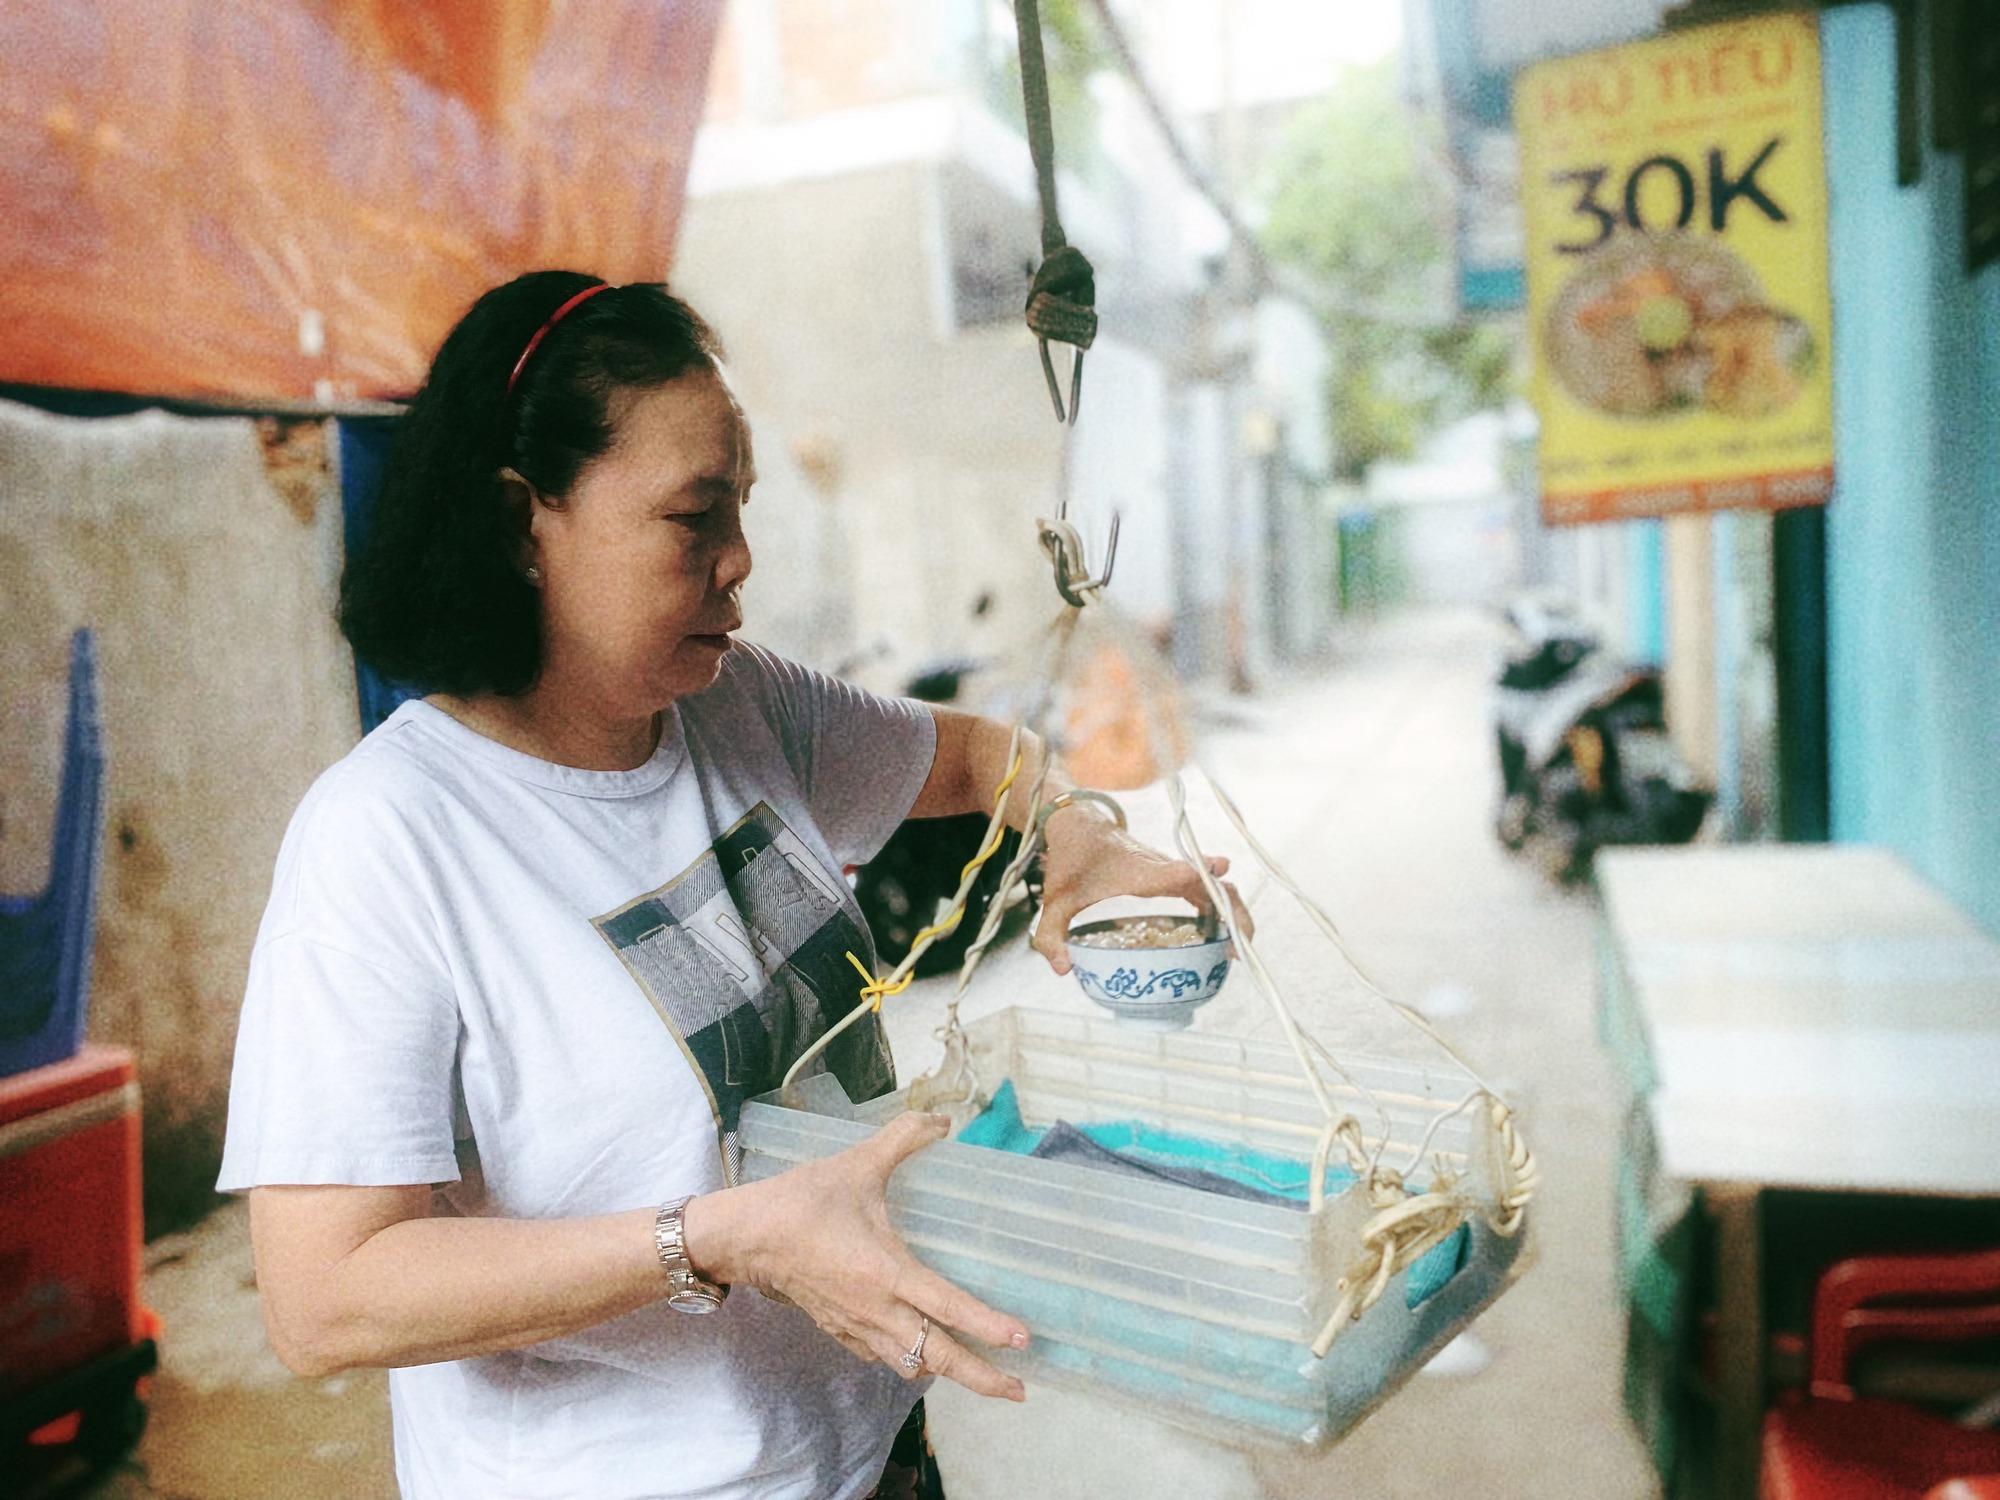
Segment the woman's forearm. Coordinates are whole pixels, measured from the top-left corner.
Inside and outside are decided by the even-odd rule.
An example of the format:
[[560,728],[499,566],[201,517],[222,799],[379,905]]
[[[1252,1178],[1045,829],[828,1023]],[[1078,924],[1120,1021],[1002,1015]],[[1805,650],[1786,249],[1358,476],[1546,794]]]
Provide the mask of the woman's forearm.
[[[422,1216],[428,1188],[259,1187],[252,1191],[252,1233],[271,1340],[287,1366],[302,1375],[325,1375],[349,1367],[413,1365],[492,1354],[586,1329],[664,1298],[670,1286],[654,1247],[652,1208],[589,1218],[539,1221]],[[683,1240],[689,1263],[703,1279],[791,1303],[858,1358],[900,1364],[924,1317],[938,1325],[926,1355],[930,1371],[986,1395],[1022,1397],[1020,1382],[995,1370],[963,1341],[1025,1348],[1028,1330],[919,1266],[889,1227],[885,1188],[898,1164],[942,1138],[948,1123],[940,1116],[905,1114],[857,1145],[765,1180],[695,1196],[685,1204]],[[321,1248],[330,1237],[354,1248],[328,1256]]]
[[652,1303],[670,1290],[652,1241],[652,1208],[610,1215],[548,1220],[454,1217],[411,1217],[378,1230],[328,1269],[311,1302],[313,1314],[279,1345],[280,1355],[300,1373],[323,1374],[352,1367],[399,1367],[485,1355],[576,1332]]
[[[377,1231],[331,1267],[316,1303],[322,1311],[303,1346],[282,1351],[295,1369],[321,1374],[352,1367],[400,1367],[497,1353],[584,1330],[662,1299],[671,1290],[654,1241],[655,1208],[608,1215],[548,1220],[425,1216],[402,1220]],[[721,1279],[747,1275],[760,1256],[757,1215],[744,1188],[707,1193],[690,1200],[685,1220],[687,1250],[698,1273]]]
[[[1009,827],[1025,832],[1033,809],[1032,799],[1037,777],[1048,762],[1041,788],[1042,804],[1074,785],[1046,740],[1024,729],[1018,749],[1022,759],[1021,770],[1009,790],[1004,817]],[[975,785],[984,788],[983,810],[990,812],[995,790],[1009,771],[1008,747],[1011,739],[1011,727],[996,720],[981,719],[980,756],[973,774]]]
[[[931,817],[971,812],[992,813],[996,789],[1010,771],[1011,726],[1001,721],[935,707],[938,736],[937,766],[912,816]],[[1044,760],[1053,754],[1044,738],[1024,730],[1017,748],[1022,766],[1009,790],[1004,816],[1007,826],[1025,831],[1032,809],[1032,793]],[[1052,761],[1042,788],[1043,803],[1074,786],[1058,761]]]

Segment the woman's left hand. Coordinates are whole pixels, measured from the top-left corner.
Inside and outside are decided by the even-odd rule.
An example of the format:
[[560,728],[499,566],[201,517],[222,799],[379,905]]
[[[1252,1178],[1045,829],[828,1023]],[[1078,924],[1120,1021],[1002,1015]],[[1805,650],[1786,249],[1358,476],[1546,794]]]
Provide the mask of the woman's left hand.
[[[1033,944],[1059,975],[1070,971],[1066,933],[1077,914],[1094,903],[1121,896],[1178,898],[1208,913],[1214,906],[1197,872],[1185,860],[1169,856],[1139,842],[1092,808],[1066,809],[1048,820],[1045,851],[1043,904]],[[1255,929],[1233,883],[1222,882],[1234,912],[1228,920],[1232,930],[1254,935]],[[1230,869],[1227,857],[1213,856],[1207,861],[1210,872],[1219,879]]]

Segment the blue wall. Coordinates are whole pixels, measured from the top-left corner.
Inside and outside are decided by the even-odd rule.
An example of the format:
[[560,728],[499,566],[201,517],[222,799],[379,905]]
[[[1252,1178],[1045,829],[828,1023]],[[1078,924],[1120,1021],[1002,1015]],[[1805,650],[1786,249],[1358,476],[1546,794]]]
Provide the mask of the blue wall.
[[1654,519],[1625,522],[1626,568],[1626,654],[1637,663],[1661,668],[1666,662],[1666,627],[1664,522]]
[[1834,838],[1892,846],[1993,931],[2000,932],[2000,267],[1989,266],[1974,280],[1963,273],[1963,156],[1927,153],[1920,184],[1895,187],[1894,30],[1887,8],[1871,5],[1829,9],[1822,18],[1833,281],[1837,490],[1828,517],[1830,748]]
[[1746,817],[1743,782],[1739,685],[1752,663],[1744,649],[1748,632],[1746,621],[1747,604],[1738,581],[1735,559],[1736,529],[1742,523],[1734,512],[1720,511],[1712,517],[1711,586],[1715,612],[1714,661],[1716,732],[1716,797],[1723,824],[1733,838],[1740,836]]

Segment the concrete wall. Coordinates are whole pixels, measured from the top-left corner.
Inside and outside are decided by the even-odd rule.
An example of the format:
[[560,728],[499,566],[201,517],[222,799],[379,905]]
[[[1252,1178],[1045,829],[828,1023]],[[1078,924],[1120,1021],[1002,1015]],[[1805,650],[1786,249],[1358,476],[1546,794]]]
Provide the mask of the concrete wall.
[[[1035,345],[1019,322],[954,329],[944,237],[950,232],[936,163],[909,161],[765,187],[710,193],[691,202],[683,222],[673,282],[719,329],[763,455],[798,463],[800,446],[836,455],[839,546],[820,558],[780,531],[795,526],[800,496],[784,479],[752,504],[746,523],[758,561],[745,597],[749,633],[777,613],[795,613],[798,595],[834,591],[850,601],[856,650],[887,644],[897,668],[877,662],[861,675],[879,686],[912,660],[935,654],[1006,652],[1033,640],[1061,605],[1036,538],[1035,519],[1055,514],[1062,481],[1064,429],[1054,421]],[[1180,605],[1170,466],[1188,450],[1176,441],[1169,389],[1158,360],[1107,332],[1086,360],[1082,416],[1069,440],[1072,513],[1096,562],[1117,509],[1125,527],[1112,602],[1147,626],[1167,626]],[[1215,504],[1204,476],[1187,487],[1202,503]],[[975,622],[972,606],[987,594],[995,608]],[[1055,351],[1067,391],[1067,352]]]
[[0,402],[0,889],[27,893],[45,884],[64,721],[68,635],[80,625],[97,633],[108,778],[89,1035],[136,1049],[145,1098],[147,1215],[155,1231],[191,1217],[211,1203],[242,987],[279,840],[294,806],[316,774],[358,738],[351,659],[331,619],[340,553],[340,515],[320,423],[299,424],[265,442],[248,419],[191,420],[155,413],[91,420],[63,418]]
[[1511,497],[1497,494],[1460,500],[1384,506],[1377,513],[1384,559],[1400,583],[1399,600],[1411,604],[1497,608],[1519,584],[1517,558],[1509,528],[1514,507]]
[[1670,734],[1679,753],[1704,784],[1715,785],[1718,769],[1717,649],[1713,549],[1713,518],[1704,515],[1670,517],[1663,523],[1666,656],[1671,665],[1664,679],[1665,703]]
[[[848,552],[815,569],[760,564],[745,593],[751,629],[771,592],[848,587],[842,566],[853,568],[855,638],[918,656],[1031,634],[1057,606],[1049,569],[1034,541],[1034,518],[1054,511],[1061,433],[1052,416],[1033,342],[1019,326],[947,335],[933,167],[917,162],[695,198],[684,215],[673,283],[718,329],[760,443],[805,435],[838,454],[838,494]],[[781,495],[752,503],[751,533],[786,524]],[[972,603],[990,591],[998,608],[975,630]]]
[[1225,670],[1232,659],[1231,599],[1241,595],[1244,570],[1237,560],[1238,540],[1234,516],[1234,393],[1215,381],[1184,386],[1175,400],[1176,443],[1180,461],[1172,476],[1171,511],[1175,537],[1174,560],[1179,611],[1176,621],[1174,657],[1177,670],[1184,678]]
[[1579,532],[1571,527],[1552,534],[1535,525],[1526,544],[1519,523],[1525,497],[1510,484],[1509,418],[1501,412],[1479,412],[1434,433],[1412,460],[1377,462],[1367,475],[1366,494],[1375,507],[1379,561],[1396,599],[1412,604],[1497,607],[1530,580],[1526,561],[1532,548],[1572,550]]
[[[1168,464],[1179,453],[1169,419],[1169,386],[1158,362],[1109,336],[1101,336],[1085,360],[1085,404],[1073,436],[1070,460],[1073,511],[1092,538],[1102,538],[1114,511],[1122,517],[1120,550],[1110,596],[1122,610],[1147,623],[1165,627],[1173,618],[1177,601]],[[1027,374],[1017,360],[1002,363],[1003,378],[1025,378]]]
[[1719,512],[1713,519],[1712,539],[1716,789],[1721,825],[1728,837],[1749,842],[1774,835],[1777,807],[1776,727],[1776,677],[1773,636],[1772,518],[1767,512]]
[[2000,931],[2000,266],[1968,278],[1964,270],[1964,158],[1926,149],[1921,182],[1907,189],[1895,186],[1894,33],[1888,9],[1872,5],[1832,9],[1823,15],[1827,146],[1832,205],[1837,490],[1828,518],[1832,811],[1835,837],[1892,846],[1990,928]]

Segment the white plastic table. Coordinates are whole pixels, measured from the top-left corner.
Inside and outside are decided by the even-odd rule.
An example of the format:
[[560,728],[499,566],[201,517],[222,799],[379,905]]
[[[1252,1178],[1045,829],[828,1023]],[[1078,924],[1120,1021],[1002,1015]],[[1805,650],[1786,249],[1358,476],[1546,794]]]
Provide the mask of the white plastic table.
[[1968,1196],[2000,1196],[2000,944],[1890,853],[1867,846],[1772,846],[1606,852],[1597,861],[1608,935],[1622,980],[1607,987],[1607,1024],[1633,1030],[1651,1073],[1650,1106],[1664,1174],[1701,1190],[1716,1223],[1720,1495],[1755,1500],[1764,1383],[1759,1204],[1763,1189]]

